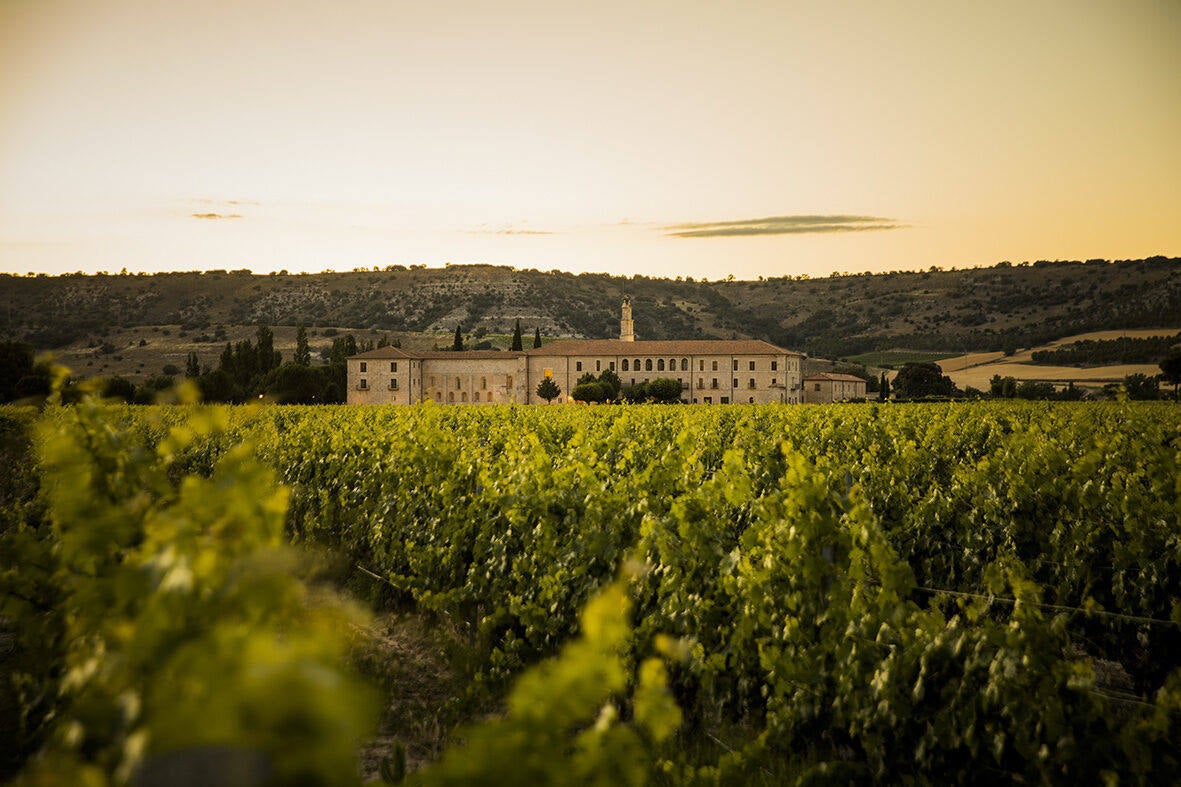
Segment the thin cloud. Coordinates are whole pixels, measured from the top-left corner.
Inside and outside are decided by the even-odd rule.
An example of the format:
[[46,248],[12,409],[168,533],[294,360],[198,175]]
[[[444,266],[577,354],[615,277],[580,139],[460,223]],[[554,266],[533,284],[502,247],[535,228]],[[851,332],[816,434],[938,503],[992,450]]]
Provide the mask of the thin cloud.
[[907,225],[896,223],[895,219],[867,216],[841,215],[792,215],[719,222],[687,223],[661,226],[667,237],[693,238],[825,233],[858,232],[900,229]]
[[194,213],[190,215],[194,218],[209,220],[237,219],[243,218],[241,214],[234,213],[230,214],[212,213]]
[[559,233],[552,231],[507,228],[495,230],[490,229],[470,230],[470,234],[492,235],[513,236],[541,236],[554,235]]

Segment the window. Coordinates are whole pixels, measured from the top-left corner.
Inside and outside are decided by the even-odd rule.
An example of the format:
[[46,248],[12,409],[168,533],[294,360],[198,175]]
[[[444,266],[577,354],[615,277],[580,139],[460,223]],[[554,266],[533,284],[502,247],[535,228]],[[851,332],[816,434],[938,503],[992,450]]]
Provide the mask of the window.
[[640,359],[636,358],[633,362],[633,371],[640,371],[641,366]]
[[553,372],[552,368],[545,368],[544,371],[544,377],[547,378],[552,378],[553,376]]
[[360,362],[360,372],[365,373],[363,372],[367,372],[367,363],[365,362]]
[[481,396],[479,392],[474,392],[472,398],[474,403],[475,402],[480,402],[481,398]]
[[737,378],[733,378],[732,383],[732,387],[737,389],[739,382]]
[[468,396],[466,392],[463,392],[461,396],[462,398],[462,402],[467,402],[468,400]]
[[665,371],[665,364],[664,359],[658,359],[657,364],[657,371]]
[[687,358],[682,358],[680,368],[681,371],[687,371],[689,367],[689,363]]
[[711,387],[712,389],[716,389],[719,387],[718,384],[718,379],[716,378],[712,378],[712,382]]
[[510,389],[513,387],[513,377],[510,375],[506,377],[506,387]]
[[458,390],[461,388],[461,380],[458,376],[455,379],[455,389]]
[[777,371],[777,361],[771,361],[770,366],[771,371]]
[[649,359],[645,359],[645,371],[653,371],[653,362],[651,358],[647,358]]
[[434,376],[430,376],[430,386],[432,387],[436,386],[436,377]]
[[755,378],[751,378],[750,377],[748,386],[750,389],[754,389],[756,387]]
[[[613,372],[614,372],[616,368],[616,364],[613,360],[612,362],[609,362],[609,369]],[[626,361],[623,362],[626,363]]]
[[630,380],[630,384],[631,386],[635,386],[636,382],[635,378],[631,378]]
[[712,368],[713,372],[718,370],[718,362],[713,360],[712,364]]
[[580,372],[582,371],[582,367],[583,365],[581,361],[577,361],[576,364],[576,371]]
[[821,384],[819,383],[815,383],[814,386],[814,391],[819,392],[821,389]]
[[776,378],[772,378],[770,382],[770,387],[775,387],[777,382]]
[[698,383],[698,389],[703,389],[704,387],[704,380],[703,378],[699,378]]
[[600,360],[596,360],[596,372],[600,372],[601,370],[601,362]]
[[704,397],[703,402],[706,404],[712,404],[712,397]]
[[398,382],[396,378],[390,378],[390,390],[398,390]]
[[447,398],[448,402],[452,402],[452,404],[455,400],[454,396],[454,392],[452,391],[453,392],[448,392]]
[[367,390],[367,381],[364,377],[359,380],[359,389],[363,390]]
[[729,397],[721,397],[720,399],[720,403],[723,404],[728,404],[729,402]]
[[481,387],[482,391],[487,389],[487,378],[482,376],[481,381]]
[[734,371],[738,370],[738,362],[735,358],[732,361],[732,370]]
[[755,361],[750,361],[749,364],[749,369],[750,371],[754,371],[756,367],[755,366]]
[[623,359],[622,364],[622,370],[625,371],[630,371],[629,366],[629,360],[627,359]]
[[398,371],[397,366],[397,362],[391,362],[390,366],[390,370],[392,373],[396,373]]
[[704,360],[699,360],[699,371],[704,371],[705,365],[704,367],[705,363]]
[[670,358],[668,362],[668,367],[669,371],[674,371],[676,368],[676,359]]
[[749,399],[749,403],[754,403],[754,397],[750,397]]

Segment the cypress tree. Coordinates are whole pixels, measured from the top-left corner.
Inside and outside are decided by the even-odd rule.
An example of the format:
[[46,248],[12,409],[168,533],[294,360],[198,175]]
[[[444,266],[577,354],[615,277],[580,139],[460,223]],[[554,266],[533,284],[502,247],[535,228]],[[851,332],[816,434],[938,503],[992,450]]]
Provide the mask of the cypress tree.
[[523,347],[521,327],[519,317],[516,322],[511,344],[510,351],[522,351]]
[[296,365],[305,366],[309,366],[311,361],[310,350],[308,343],[307,332],[305,326],[301,324],[297,327],[296,342],[296,346],[293,361]]
[[186,358],[186,363],[185,376],[188,378],[194,378],[199,377],[201,373],[199,359],[196,352],[189,352]]
[[457,325],[452,349],[455,351],[462,351],[464,348],[463,343],[463,339],[460,326]]
[[541,348],[542,344],[539,327],[535,329],[535,334],[533,346],[535,348]]

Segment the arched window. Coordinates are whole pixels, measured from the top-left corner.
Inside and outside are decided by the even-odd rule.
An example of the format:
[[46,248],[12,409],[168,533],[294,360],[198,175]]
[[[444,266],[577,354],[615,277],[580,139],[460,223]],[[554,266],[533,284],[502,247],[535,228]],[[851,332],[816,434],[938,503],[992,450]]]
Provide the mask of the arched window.
[[454,392],[448,392],[448,402],[453,402],[455,401],[454,396]]
[[645,371],[653,371],[653,363],[651,358],[645,359]]
[[664,359],[658,359],[657,364],[657,371],[665,371],[665,366]]
[[676,370],[676,358],[670,358],[668,362],[668,370],[672,371]]
[[640,359],[636,358],[633,362],[633,371],[640,371],[641,365]]
[[466,392],[463,392],[461,396],[461,401],[463,402],[467,402],[468,400],[468,396]]
[[680,366],[681,371],[687,371],[689,367],[689,363],[687,358],[682,358]]
[[629,364],[629,360],[627,359],[623,359],[622,364],[622,370],[625,371],[630,371]]

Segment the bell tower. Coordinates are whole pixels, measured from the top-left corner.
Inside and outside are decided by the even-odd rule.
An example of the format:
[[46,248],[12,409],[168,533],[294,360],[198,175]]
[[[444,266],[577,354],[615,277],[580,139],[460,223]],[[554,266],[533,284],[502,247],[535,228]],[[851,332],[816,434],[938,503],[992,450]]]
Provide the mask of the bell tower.
[[622,303],[622,307],[620,337],[620,341],[635,342],[634,327],[632,316],[631,302],[629,297],[624,297]]

